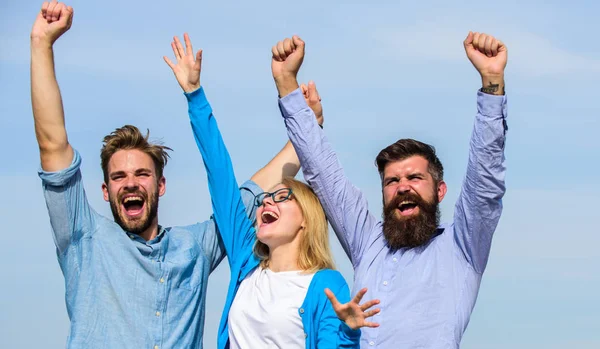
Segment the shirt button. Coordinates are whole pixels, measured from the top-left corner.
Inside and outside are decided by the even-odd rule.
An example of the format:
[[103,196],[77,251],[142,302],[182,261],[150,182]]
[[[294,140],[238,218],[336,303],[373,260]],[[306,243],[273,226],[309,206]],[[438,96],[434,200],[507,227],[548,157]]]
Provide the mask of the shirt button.
[[304,313],[304,309],[302,308],[300,308],[299,311],[302,315]]
[[306,334],[308,333],[304,333],[304,336],[306,339],[308,335]]
[[133,234],[129,235],[130,239],[134,239],[135,238]]
[[161,313],[158,311],[155,313],[157,317],[159,317]]
[[393,259],[393,262],[397,262],[397,258],[395,256]]
[[159,349],[159,346],[155,345],[154,348],[155,349]]
[[374,346],[376,344],[372,341],[370,342],[369,343],[370,346]]
[[384,281],[383,284],[385,286],[389,285],[388,284],[388,281]]
[[164,283],[165,279],[164,281],[164,278],[160,278],[160,283]]

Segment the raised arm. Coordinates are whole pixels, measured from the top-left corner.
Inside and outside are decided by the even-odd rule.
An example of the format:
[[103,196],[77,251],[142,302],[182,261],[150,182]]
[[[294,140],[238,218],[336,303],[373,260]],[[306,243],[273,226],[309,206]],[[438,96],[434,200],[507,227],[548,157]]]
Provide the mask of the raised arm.
[[[176,63],[171,62],[167,57],[163,57],[173,71],[177,80],[184,92],[188,102],[190,120],[196,143],[201,153],[207,174],[215,223],[223,241],[230,265],[243,261],[251,254],[255,236],[253,224],[255,218],[253,200],[243,200],[237,183],[229,154],[226,148],[209,104],[200,83],[200,78],[202,55],[202,50],[198,51],[194,57],[192,45],[188,35],[184,33],[185,49],[176,36],[171,45],[176,59]],[[204,248],[212,249],[211,245]],[[247,211],[244,201],[248,207]]]
[[[289,140],[282,150],[263,168],[256,172],[256,173],[251,179],[265,191],[269,190],[281,182],[284,177],[295,177],[300,168],[300,161],[291,142]],[[316,92],[311,94],[312,90],[308,88],[312,85],[312,81],[308,86],[304,84],[300,86],[302,90],[305,100],[315,114],[318,124],[322,126],[323,122],[323,111],[320,98]]]
[[485,270],[491,246],[492,237],[498,223],[502,210],[502,198],[505,192],[505,160],[504,153],[506,128],[506,98],[504,94],[504,72],[507,61],[507,49],[503,43],[489,35],[470,32],[464,43],[467,56],[482,77],[482,88],[478,93],[477,114],[470,142],[467,171],[455,209],[454,224],[455,240],[467,260],[477,272],[481,273]]
[[[347,254],[355,267],[359,264],[368,240],[373,238],[372,233],[377,222],[376,218],[369,212],[367,200],[359,190],[351,184],[345,175],[336,155],[317,123],[312,110],[308,107],[297,81],[296,77],[304,57],[304,42],[298,37],[281,41],[272,48],[272,72],[280,97],[280,107],[288,131],[288,135],[299,157],[305,178],[318,195],[331,224]],[[308,84],[309,96],[318,96],[315,84]]]
[[39,146],[42,169],[46,171],[57,171],[67,168],[73,160],[73,150],[69,144],[65,127],[63,107],[59,88],[56,78],[54,68],[53,45],[56,40],[71,27],[73,15],[73,8],[62,3],[53,1],[43,3],[41,10],[38,14],[31,33],[31,94],[36,136]]
[[71,27],[74,9],[64,4],[53,1],[43,3],[41,10],[38,14],[31,33],[31,91],[35,130],[40,151],[41,165],[40,174],[56,247],[60,258],[68,249],[71,242],[80,239],[83,235],[92,233],[96,213],[90,207],[86,197],[80,172],[81,158],[68,143],[61,97],[54,70],[53,49],[54,42]]

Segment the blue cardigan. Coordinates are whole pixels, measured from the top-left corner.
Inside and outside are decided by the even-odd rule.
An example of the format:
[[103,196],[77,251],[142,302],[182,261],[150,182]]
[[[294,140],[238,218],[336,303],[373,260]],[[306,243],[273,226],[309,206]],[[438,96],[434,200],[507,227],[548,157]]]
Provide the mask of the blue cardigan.
[[[193,132],[206,169],[214,217],[227,254],[231,275],[226,302],[219,327],[218,342],[218,349],[229,348],[228,319],[230,308],[241,283],[247,275],[259,265],[259,261],[253,252],[256,236],[253,220],[248,218],[235,177],[231,160],[203,90],[202,88],[185,95],[188,100],[189,114]],[[350,300],[349,289],[345,280],[338,271],[328,269],[317,272],[312,280],[303,303],[298,311],[302,320],[306,341],[306,349],[343,348],[359,348],[360,330],[353,330],[339,320],[323,290],[328,287],[336,296],[340,302],[344,303]],[[260,189],[255,185],[248,185],[244,189],[257,194]]]

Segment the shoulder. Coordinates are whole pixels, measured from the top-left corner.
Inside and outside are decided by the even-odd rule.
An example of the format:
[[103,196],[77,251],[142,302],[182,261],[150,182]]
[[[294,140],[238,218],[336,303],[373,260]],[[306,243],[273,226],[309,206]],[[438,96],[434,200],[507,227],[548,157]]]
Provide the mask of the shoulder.
[[319,297],[325,297],[324,289],[328,288],[336,295],[340,293],[340,292],[349,294],[349,290],[348,285],[344,277],[339,271],[330,269],[326,269],[318,271],[314,276],[313,280],[309,288],[309,293],[313,293],[318,294]]

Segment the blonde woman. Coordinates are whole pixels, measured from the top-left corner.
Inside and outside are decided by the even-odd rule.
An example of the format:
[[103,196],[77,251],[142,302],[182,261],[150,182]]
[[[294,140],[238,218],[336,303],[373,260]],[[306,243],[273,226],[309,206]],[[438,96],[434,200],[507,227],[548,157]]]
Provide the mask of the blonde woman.
[[[215,219],[226,250],[231,271],[231,279],[224,311],[219,328],[218,348],[244,349],[251,348],[359,348],[360,327],[378,325],[365,320],[379,311],[368,309],[379,302],[374,300],[361,305],[359,303],[366,290],[362,290],[351,302],[347,284],[341,274],[333,269],[333,262],[329,246],[326,217],[317,197],[308,185],[287,177],[268,192],[257,193],[255,203],[257,207],[256,228],[247,216],[238,188],[230,158],[199,80],[200,72],[201,51],[194,57],[189,37],[184,34],[185,50],[177,37],[171,45],[178,63],[165,59],[174,72],[188,100],[190,118],[195,138],[202,155],[207,172]],[[260,184],[261,170],[251,179]]]

